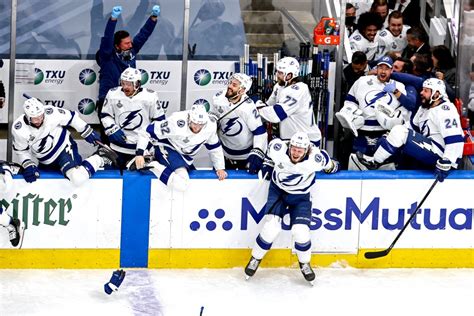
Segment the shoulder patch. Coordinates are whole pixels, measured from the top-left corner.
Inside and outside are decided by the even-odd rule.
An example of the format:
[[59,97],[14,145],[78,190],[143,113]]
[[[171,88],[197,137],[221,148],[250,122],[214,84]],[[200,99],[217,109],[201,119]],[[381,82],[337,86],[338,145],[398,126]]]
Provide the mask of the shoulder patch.
[[290,87],[295,90],[299,90],[299,86],[295,84]]
[[253,103],[253,101],[249,96],[246,101],[246,103]]
[[181,119],[177,121],[177,126],[181,128],[185,126],[185,121]]
[[379,36],[385,37],[387,34],[386,30],[384,30],[380,32]]
[[352,38],[356,41],[360,41],[361,39],[361,35],[357,35]]
[[315,154],[315,157],[314,158],[317,163],[320,163],[322,161],[323,157],[321,154]]
[[53,113],[53,109],[51,108],[46,108],[45,111],[46,114],[49,115]]
[[215,96],[217,97],[221,95],[222,95],[223,91],[220,91],[216,93]]
[[443,104],[441,108],[444,110],[449,111],[450,107],[446,104]]
[[22,124],[19,120],[14,126],[14,128],[18,130],[19,129],[22,127]]
[[151,89],[147,88],[146,87],[146,91],[150,93],[155,93],[155,91]]
[[108,91],[115,91],[120,87],[114,87],[115,88],[112,88]]
[[283,146],[279,143],[276,143],[273,147],[275,151],[279,151],[282,147]]
[[63,114],[67,113],[62,109],[58,109],[58,112],[62,114]]

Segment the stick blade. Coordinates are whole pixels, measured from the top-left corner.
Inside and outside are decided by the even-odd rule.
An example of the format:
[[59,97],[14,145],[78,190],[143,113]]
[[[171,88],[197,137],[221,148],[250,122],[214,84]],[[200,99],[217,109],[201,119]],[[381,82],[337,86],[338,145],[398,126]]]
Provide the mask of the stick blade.
[[364,255],[364,257],[367,259],[374,259],[386,256],[390,251],[390,249],[387,249],[379,251],[367,252]]

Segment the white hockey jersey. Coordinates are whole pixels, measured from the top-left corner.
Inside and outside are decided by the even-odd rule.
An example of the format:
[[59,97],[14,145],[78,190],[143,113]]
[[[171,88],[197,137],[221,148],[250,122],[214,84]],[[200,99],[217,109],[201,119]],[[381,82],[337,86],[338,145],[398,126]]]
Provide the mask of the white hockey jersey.
[[[386,83],[379,81],[376,75],[370,75],[366,76],[363,76],[356,81],[350,89],[343,106],[357,106],[361,111],[365,121],[363,126],[359,129],[366,131],[382,131],[386,129],[377,122],[375,102],[379,101],[384,103],[394,110],[400,110],[405,122],[410,120],[410,112],[406,108],[402,106],[397,98],[394,94],[384,92],[383,89]],[[405,85],[392,79],[389,82],[395,82],[397,88],[402,94],[406,94]]]
[[364,36],[363,37],[357,29],[349,38],[350,46],[352,52],[360,51],[366,54],[368,61],[374,61],[378,55],[379,46],[378,35],[376,35],[373,42],[368,41]]
[[378,52],[376,59],[378,59],[384,56],[389,52],[402,52],[407,45],[407,37],[406,32],[410,27],[403,25],[402,31],[400,35],[395,36],[387,29],[381,30],[378,34],[378,43],[379,47]]
[[70,132],[65,128],[70,126],[80,133],[84,132],[88,126],[86,122],[82,120],[76,112],[50,106],[45,106],[44,119],[41,127],[37,128],[30,125],[29,121],[23,113],[13,124],[12,130],[13,140],[13,148],[18,155],[20,164],[27,160],[37,160],[41,163],[46,165],[52,163],[59,155],[66,146],[71,144],[70,139]]
[[418,132],[431,139],[434,145],[433,148],[436,154],[444,159],[451,161],[454,168],[457,168],[456,160],[462,157],[464,142],[463,131],[460,122],[459,115],[454,105],[448,101],[444,101],[444,102],[435,107],[427,109],[420,107],[410,123],[405,124]]
[[289,147],[288,142],[277,139],[273,139],[268,146],[267,156],[274,162],[274,170],[272,174],[272,181],[281,189],[291,194],[301,194],[308,193],[316,180],[316,176],[315,172],[331,167],[331,159],[325,150],[321,150],[315,146],[311,146],[310,152],[303,161],[294,164],[289,157]]
[[203,145],[208,149],[210,158],[216,170],[225,169],[223,150],[217,135],[217,127],[216,123],[209,120],[199,133],[196,134],[191,131],[188,124],[188,116],[189,110],[172,113],[167,119],[161,121],[153,122],[146,129],[148,135],[142,134],[137,145],[137,149],[145,150],[150,136],[152,143],[156,146],[162,146],[172,148],[178,152],[189,165],[193,163],[195,155],[201,149]]
[[120,87],[116,87],[108,91],[105,99],[101,118],[102,124],[106,131],[117,126],[123,131],[126,137],[126,145],[122,145],[111,143],[110,147],[118,152],[134,155],[140,131],[145,130],[150,123],[157,120],[161,120],[165,118],[165,114],[161,106],[157,93],[149,89],[141,89],[138,93],[131,97],[126,96]]
[[265,152],[267,145],[267,137],[266,130],[262,123],[262,121],[253,101],[245,95],[242,97],[241,101],[235,104],[229,102],[225,95],[225,89],[214,95],[212,104],[209,113],[214,115],[218,120],[223,117],[218,124],[218,135],[221,142],[226,158],[241,160],[246,159],[251,149],[257,148]]
[[288,86],[282,87],[277,84],[275,85],[271,96],[267,102],[268,106],[259,109],[260,115],[266,120],[273,123],[280,123],[280,139],[288,140],[297,132],[303,132],[307,133],[310,140],[314,143],[319,143],[321,139],[321,133],[315,122],[313,111],[313,105],[310,93],[308,87],[305,83],[299,82]]

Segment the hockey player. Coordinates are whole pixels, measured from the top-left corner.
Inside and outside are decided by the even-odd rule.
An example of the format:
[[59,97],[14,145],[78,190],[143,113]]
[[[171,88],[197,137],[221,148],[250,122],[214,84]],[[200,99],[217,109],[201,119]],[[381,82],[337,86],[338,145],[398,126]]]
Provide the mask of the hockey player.
[[[354,84],[346,97],[343,108],[335,115],[343,127],[350,129],[355,136],[353,144],[353,153],[360,151],[365,154],[372,155],[380,138],[389,130],[394,126],[402,124],[410,118],[410,111],[415,108],[415,100],[414,96],[406,94],[405,87],[402,83],[390,79],[393,65],[391,58],[386,56],[379,60],[377,64],[377,75],[370,75],[359,78]],[[349,166],[354,158],[352,155],[349,160]],[[357,170],[357,168],[349,168]]]
[[415,159],[426,168],[435,168],[436,176],[440,182],[444,181],[450,170],[456,169],[463,153],[464,139],[458,112],[455,107],[447,98],[444,82],[435,78],[431,78],[424,81],[421,93],[422,104],[412,120],[404,125],[395,126],[377,149],[373,157],[359,155],[359,160],[372,169],[402,149],[404,154]]
[[378,54],[379,47],[379,43],[377,37],[377,32],[383,27],[383,23],[380,16],[375,13],[367,12],[360,15],[358,22],[357,29],[350,37],[350,47],[352,52],[361,51],[366,54],[369,63],[375,61]]
[[23,168],[22,176],[29,183],[36,181],[40,176],[37,161],[42,169],[59,170],[75,185],[79,186],[92,176],[98,168],[102,168],[106,164],[111,164],[113,159],[112,152],[103,147],[99,148],[98,153],[84,160],[79,155],[76,142],[72,138],[66,127],[72,126],[88,143],[95,144],[99,139],[98,134],[73,111],[58,108],[50,106],[44,106],[37,98],[31,98],[25,101],[23,108],[24,112],[13,124],[12,130],[13,140],[13,149],[17,154]]
[[409,27],[403,24],[403,16],[401,12],[397,11],[390,12],[388,19],[388,27],[383,30],[379,32],[378,41],[379,48],[378,52],[377,59],[381,58],[390,52],[394,52],[400,55],[407,45],[407,31]]
[[[5,211],[0,203],[0,225],[6,228],[9,234],[9,238],[11,243],[13,247],[21,248],[24,230],[24,223],[20,219],[14,218],[7,214],[6,209]],[[11,186],[12,180],[12,175],[17,174],[20,168],[16,165],[2,161],[0,161],[0,192],[7,192]]]
[[306,132],[311,142],[315,145],[319,147],[321,139],[321,133],[314,120],[312,99],[308,86],[304,83],[298,81],[300,66],[297,60],[291,57],[284,57],[277,62],[276,67],[276,78],[277,82],[270,97],[265,104],[260,101],[256,103],[260,114],[264,119],[272,123],[276,123],[280,122],[280,138],[284,140],[289,140],[296,132]]
[[210,118],[217,120],[219,141],[221,141],[224,152],[226,169],[238,169],[242,170],[247,169],[250,174],[255,174],[261,169],[265,154],[267,143],[267,137],[266,130],[262,123],[260,116],[252,100],[246,94],[252,86],[252,81],[250,77],[241,73],[235,73],[229,80],[227,88],[217,93],[214,97],[209,113]]
[[101,120],[106,134],[110,141],[110,147],[119,154],[118,163],[120,169],[124,169],[128,161],[132,160],[135,156],[138,134],[148,126],[151,122],[165,119],[164,112],[160,105],[157,93],[149,89],[144,89],[140,86],[141,74],[138,69],[128,68],[120,75],[120,86],[110,89],[106,96],[101,116]]
[[289,212],[291,220],[291,230],[295,243],[295,247],[301,270],[306,280],[312,283],[316,277],[310,265],[311,253],[311,244],[310,227],[312,208],[310,190],[316,179],[315,172],[323,170],[327,173],[336,173],[339,169],[339,163],[328,156],[327,152],[312,145],[307,134],[303,132],[298,132],[292,136],[289,142],[278,139],[271,141],[268,147],[267,156],[271,159],[266,161],[264,169],[269,166],[271,178],[267,202],[265,209],[264,224],[261,232],[257,237],[252,252],[252,256],[245,269],[247,279],[254,275],[262,259],[270,248],[281,230],[283,216]]
[[[146,131],[148,135],[142,135],[138,142],[135,163],[137,170],[146,167],[156,175],[159,180],[169,187],[181,191],[185,191],[189,183],[189,176],[187,171],[194,169],[193,165],[194,157],[204,144],[209,151],[209,155],[219,180],[223,180],[228,176],[226,175],[223,151],[216,132],[217,127],[215,122],[210,120],[205,108],[203,104],[197,104],[192,106],[191,110],[187,110],[173,113],[166,120],[152,123],[147,127]],[[155,161],[146,164],[143,155],[150,138],[155,147]]]

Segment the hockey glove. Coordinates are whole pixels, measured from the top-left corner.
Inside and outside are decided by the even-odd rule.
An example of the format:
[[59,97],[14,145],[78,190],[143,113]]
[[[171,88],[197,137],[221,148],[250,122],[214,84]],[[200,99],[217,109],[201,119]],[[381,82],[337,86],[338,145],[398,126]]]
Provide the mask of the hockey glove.
[[126,137],[124,133],[118,126],[115,126],[109,130],[108,133],[106,131],[107,136],[108,136],[110,141],[113,143],[120,145],[121,144],[125,144],[126,142]]
[[394,81],[392,81],[388,83],[384,86],[383,91],[387,93],[394,93],[394,92],[396,89],[396,85]]
[[89,126],[87,126],[84,132],[81,133],[81,137],[83,137],[87,142],[91,144],[95,144],[97,142],[95,141],[100,141],[100,136]]
[[109,282],[105,284],[104,285],[104,290],[109,296],[113,291],[117,291],[123,281],[125,277],[126,272],[121,269],[113,272],[113,274]]
[[122,7],[120,6],[115,6],[112,11],[111,16],[113,19],[116,19],[121,15],[122,11]]
[[247,159],[248,172],[251,174],[257,174],[258,172],[262,167],[265,155],[262,150],[258,148],[255,148],[251,150],[249,155]]
[[437,178],[439,182],[443,182],[445,178],[447,178],[448,175],[450,170],[451,170],[451,163],[449,160],[445,159],[439,159],[436,164],[435,175],[436,173],[436,178]]
[[338,172],[340,169],[340,165],[338,161],[333,159],[332,158],[329,164],[329,167],[325,169],[324,170],[325,173],[330,174]]
[[23,172],[23,176],[26,182],[31,183],[36,181],[40,176],[38,168],[33,161],[29,160],[28,160],[23,163],[23,168],[24,168]]
[[262,166],[262,175],[263,179],[268,180],[270,180],[274,169],[274,163],[273,161],[269,159],[265,159]]
[[161,13],[160,6],[158,5],[154,5],[152,9],[151,17],[152,16],[156,17],[160,16],[160,11]]

